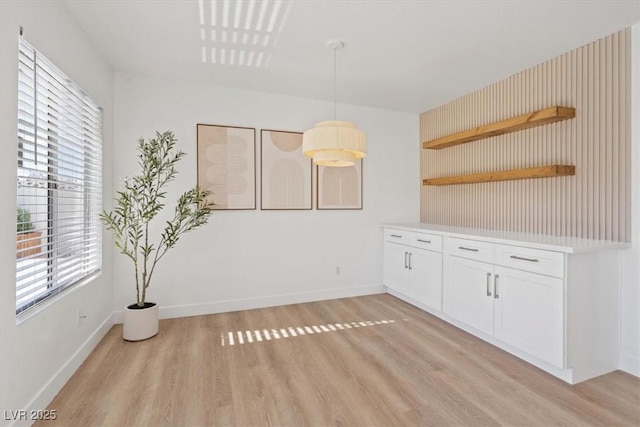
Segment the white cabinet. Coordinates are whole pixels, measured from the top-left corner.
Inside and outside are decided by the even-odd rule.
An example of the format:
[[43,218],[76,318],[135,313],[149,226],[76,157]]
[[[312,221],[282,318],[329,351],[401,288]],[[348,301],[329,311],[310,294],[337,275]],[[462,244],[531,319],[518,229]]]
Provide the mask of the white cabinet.
[[517,247],[513,252],[508,246],[470,240],[448,238],[444,278],[444,311],[447,315],[503,342],[560,368],[564,367],[563,337],[564,317],[564,279],[494,265],[494,254],[501,254],[497,261],[538,272],[558,274],[563,263],[563,255],[552,251],[529,250]]
[[383,275],[383,283],[390,289],[397,292],[400,296],[409,298],[432,309],[440,311],[442,307],[442,254],[434,250],[422,249],[426,247],[432,249],[441,250],[443,239],[439,236],[432,236],[420,233],[405,233],[394,230],[386,230],[385,235]]
[[494,244],[481,241],[448,237],[446,240],[446,254],[453,255],[478,261],[493,263],[494,259]]
[[467,324],[487,334],[493,334],[493,325],[494,315],[492,290],[493,286],[493,265],[446,254],[444,272],[444,312],[451,317]]
[[388,287],[404,294],[408,294],[409,284],[408,253],[407,246],[389,242],[386,242],[384,248],[383,282]]
[[496,266],[494,279],[495,283],[494,298],[494,334],[496,338],[512,346],[559,367],[563,367],[564,363],[563,343],[564,339],[564,306],[563,302],[564,280],[558,278]]
[[436,252],[420,249],[411,249],[410,256],[410,275],[408,295],[419,302],[433,309],[440,311],[442,308],[442,254]]
[[507,351],[572,384],[615,370],[619,359],[618,338],[619,332],[619,252],[629,244],[622,243],[462,228],[422,224],[385,226],[383,281],[391,293],[470,333]]

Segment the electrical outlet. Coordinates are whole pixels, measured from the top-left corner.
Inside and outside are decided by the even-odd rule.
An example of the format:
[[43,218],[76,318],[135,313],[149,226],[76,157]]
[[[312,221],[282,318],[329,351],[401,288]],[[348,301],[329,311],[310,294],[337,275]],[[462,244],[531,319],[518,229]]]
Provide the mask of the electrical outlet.
[[335,270],[335,273],[338,277],[341,273],[341,267],[339,266],[337,266]]
[[77,327],[79,327],[83,324],[87,317],[87,316],[82,308],[81,310],[81,308],[77,310]]

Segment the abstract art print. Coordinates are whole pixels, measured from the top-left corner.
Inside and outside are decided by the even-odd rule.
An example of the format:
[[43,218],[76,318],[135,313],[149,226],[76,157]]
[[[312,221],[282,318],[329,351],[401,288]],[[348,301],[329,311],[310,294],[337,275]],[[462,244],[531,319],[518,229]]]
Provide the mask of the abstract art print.
[[214,210],[231,210],[256,209],[255,158],[255,128],[250,128],[197,124],[197,177],[198,185],[213,192],[212,199],[215,204]]
[[312,210],[312,159],[302,154],[302,133],[271,130],[261,130],[261,210]]
[[317,209],[362,209],[362,159],[358,159],[353,166],[345,167],[334,167],[318,166],[317,173]]

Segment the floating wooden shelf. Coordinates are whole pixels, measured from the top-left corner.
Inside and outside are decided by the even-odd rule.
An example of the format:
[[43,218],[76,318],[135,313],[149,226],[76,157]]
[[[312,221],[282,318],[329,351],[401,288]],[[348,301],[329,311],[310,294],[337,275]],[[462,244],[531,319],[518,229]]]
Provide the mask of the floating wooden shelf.
[[502,181],[527,179],[553,177],[566,176],[571,176],[575,175],[575,166],[569,165],[550,165],[538,167],[474,174],[426,179],[423,180],[423,185],[432,185],[436,186],[462,184]]
[[509,133],[533,127],[565,120],[575,117],[575,108],[567,107],[555,106],[530,113],[463,131],[455,134],[449,135],[425,142],[423,142],[423,148],[428,149],[440,149],[462,144],[486,138]]

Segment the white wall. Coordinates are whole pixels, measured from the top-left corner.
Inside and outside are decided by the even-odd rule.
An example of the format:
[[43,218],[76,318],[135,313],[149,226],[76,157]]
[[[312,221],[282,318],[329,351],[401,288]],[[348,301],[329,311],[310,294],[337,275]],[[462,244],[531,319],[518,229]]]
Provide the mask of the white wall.
[[640,377],[640,24],[636,24],[632,29],[632,112],[632,156],[631,160],[632,166],[632,249],[625,251],[622,261],[621,313],[620,368],[635,375]]
[[[354,106],[338,105],[338,118],[353,121],[368,134],[368,154],[364,162],[364,209],[360,211],[263,211],[259,210],[251,211],[216,211],[206,226],[185,236],[163,261],[149,290],[149,299],[161,304],[161,317],[172,317],[364,294],[382,292],[382,232],[380,225],[385,222],[417,222],[419,213],[419,148],[417,115]],[[151,137],[157,131],[172,130],[179,140],[179,147],[188,153],[180,165],[178,178],[171,186],[167,200],[170,210],[178,194],[196,183],[196,123],[253,127],[257,128],[257,182],[260,187],[259,128],[304,132],[318,121],[329,119],[333,116],[333,103],[219,87],[200,83],[146,78],[116,73],[115,164],[114,175],[116,179],[136,173],[135,143],[140,136]],[[119,253],[114,259],[115,307],[116,313],[135,300],[132,265]],[[341,276],[334,274],[337,266],[341,267]]]
[[[102,276],[86,285],[66,293],[45,309],[17,326],[15,314],[15,267],[16,237],[15,231],[17,134],[17,55],[19,27],[23,25],[26,39],[48,57],[90,94],[104,109],[104,123],[105,193],[112,194],[111,186],[113,111],[113,73],[94,51],[83,33],[59,2],[1,1],[0,6],[0,50],[1,54],[0,75],[0,251],[0,377],[0,411],[43,409],[51,400],[112,324],[111,245],[106,241]],[[82,326],[76,326],[77,308],[84,309],[88,317]],[[2,425],[10,423],[3,416]]]

